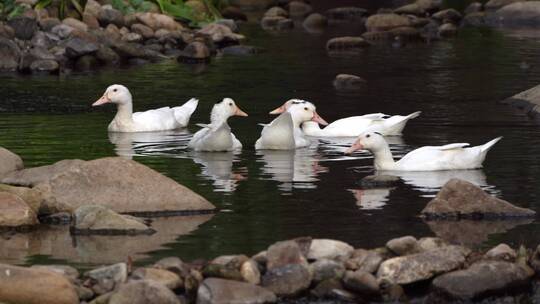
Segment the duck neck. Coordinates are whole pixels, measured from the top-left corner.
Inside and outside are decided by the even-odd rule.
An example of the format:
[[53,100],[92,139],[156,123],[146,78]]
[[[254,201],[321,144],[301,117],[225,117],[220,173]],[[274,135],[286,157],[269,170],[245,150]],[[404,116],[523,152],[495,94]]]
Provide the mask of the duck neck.
[[214,126],[218,127],[223,124],[226,123],[229,117],[229,116],[223,114],[218,111],[213,110],[211,113],[210,122],[211,125]]
[[310,121],[306,122],[304,122],[300,125],[302,126],[302,131],[304,131],[304,133],[308,135],[317,136],[321,133],[321,129],[318,124],[318,123]]
[[114,119],[114,120],[123,124],[133,123],[132,115],[133,111],[133,108],[131,100],[129,102],[117,104],[117,113]]
[[388,144],[385,144],[384,146],[376,150],[371,151],[374,155],[374,163],[375,169],[380,170],[393,170],[396,164],[393,158],[390,148],[389,148]]

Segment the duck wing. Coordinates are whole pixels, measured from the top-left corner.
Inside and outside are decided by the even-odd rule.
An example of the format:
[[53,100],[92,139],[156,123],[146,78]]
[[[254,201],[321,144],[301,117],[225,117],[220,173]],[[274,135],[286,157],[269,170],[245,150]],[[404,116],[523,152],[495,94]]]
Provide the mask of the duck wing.
[[175,107],[172,108],[173,113],[176,120],[180,128],[181,127],[186,127],[188,124],[191,116],[197,108],[199,100],[194,98],[192,98],[181,106]]
[[261,149],[295,149],[294,131],[293,133],[294,127],[291,114],[289,112],[285,112],[280,115],[269,124],[264,127],[261,133],[261,137],[259,139],[256,144],[256,148]]
[[138,131],[155,131],[170,130],[178,128],[178,126],[172,110],[171,108],[167,107],[156,109],[140,112],[133,113],[132,118],[135,124]]

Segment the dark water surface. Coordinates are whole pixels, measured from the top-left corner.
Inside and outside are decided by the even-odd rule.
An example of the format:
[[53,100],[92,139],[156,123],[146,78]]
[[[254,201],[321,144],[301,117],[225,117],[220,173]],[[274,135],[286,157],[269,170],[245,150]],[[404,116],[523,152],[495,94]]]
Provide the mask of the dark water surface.
[[[410,234],[418,237],[436,235],[455,241],[480,246],[487,246],[503,241],[513,245],[526,244],[532,246],[540,242],[540,227],[536,221],[473,223],[424,223],[417,215],[445,181],[452,177],[459,177],[475,182],[491,193],[521,206],[540,211],[540,160],[540,131],[536,122],[498,101],[540,83],[540,37],[487,30],[463,30],[456,39],[429,44],[413,43],[398,49],[386,44],[375,45],[354,56],[329,56],[323,48],[328,38],[351,32],[340,26],[321,34],[310,34],[301,29],[281,34],[264,33],[255,24],[242,27],[251,44],[266,48],[268,52],[250,57],[218,57],[208,66],[187,66],[170,61],[133,68],[57,77],[0,75],[1,145],[21,155],[27,167],[49,164],[65,158],[91,159],[120,154],[144,163],[196,191],[220,208],[220,212],[214,215],[154,220],[155,235],[136,237],[71,237],[66,227],[45,227],[30,233],[0,235],[0,262],[21,263],[41,263],[68,262],[85,267],[96,264],[124,261],[129,254],[139,263],[147,263],[165,256],[177,255],[187,260],[237,253],[253,254],[279,240],[308,235],[315,237],[340,239],[358,247],[382,246],[389,238]],[[360,179],[373,173],[372,159],[367,153],[345,158],[342,153],[353,139],[315,140],[312,147],[294,152],[255,152],[253,146],[260,133],[257,123],[271,121],[267,112],[292,97],[312,100],[318,107],[318,112],[328,121],[352,115],[369,113],[406,114],[421,110],[423,115],[409,123],[403,137],[391,138],[392,150],[399,156],[416,147],[457,142],[483,143],[497,136],[505,136],[489,153],[483,171],[402,174],[403,183],[389,189],[361,190]],[[112,82],[129,86],[134,97],[135,111],[183,103],[191,97],[198,97],[201,101],[188,130],[153,134],[108,134],[106,128],[115,111],[113,106],[92,110],[90,106]],[[211,106],[224,97],[232,97],[250,116],[246,118],[231,118],[230,125],[245,147],[241,154],[188,152],[186,148],[190,135],[197,130],[193,123],[207,123]],[[331,85],[337,73],[358,74],[367,80],[366,88],[354,95],[339,95]],[[523,70],[521,62],[526,62],[530,67]]]

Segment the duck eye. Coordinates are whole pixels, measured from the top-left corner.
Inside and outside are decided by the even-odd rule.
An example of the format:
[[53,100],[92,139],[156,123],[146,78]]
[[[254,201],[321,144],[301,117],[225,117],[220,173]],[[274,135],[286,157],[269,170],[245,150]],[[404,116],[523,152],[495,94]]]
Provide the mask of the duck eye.
[[229,102],[229,106],[232,106],[234,104],[230,103]]
[[370,134],[368,134],[367,133],[366,138],[369,138],[370,136]]
[[113,89],[113,92],[117,92],[118,89]]
[[306,107],[303,109],[306,111],[308,111],[308,108]]

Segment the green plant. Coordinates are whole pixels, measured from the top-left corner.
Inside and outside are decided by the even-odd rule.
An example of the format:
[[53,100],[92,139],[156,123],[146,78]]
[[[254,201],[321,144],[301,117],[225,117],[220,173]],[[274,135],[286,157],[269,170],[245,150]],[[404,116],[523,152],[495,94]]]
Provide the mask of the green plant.
[[138,12],[145,12],[150,10],[152,6],[152,3],[148,1],[142,0],[129,0],[125,1],[121,0],[112,0],[111,4],[114,8],[119,10],[124,14],[128,14]]
[[8,20],[21,14],[24,12],[24,6],[20,5],[15,2],[15,0],[5,0],[1,2],[0,3],[0,20]]
[[190,6],[186,5],[184,1],[180,0],[154,0],[158,5],[162,13],[167,14],[175,18],[184,20],[189,22],[191,26],[199,27],[205,24],[210,23],[217,20],[222,18],[219,10],[214,3],[223,3],[223,0],[203,0],[201,1],[205,6],[208,13],[201,14],[197,14]]
[[83,11],[83,9],[86,3],[86,0],[61,0],[57,1],[49,0],[40,0],[36,3],[35,8],[38,9],[42,9],[52,5],[57,5],[58,7],[58,15],[60,19],[64,19],[66,16],[67,7],[71,5],[82,17]]

